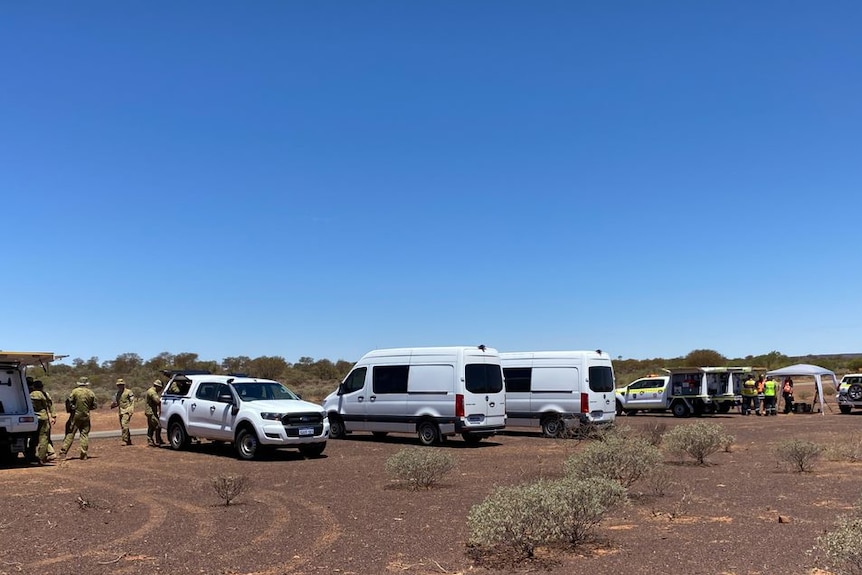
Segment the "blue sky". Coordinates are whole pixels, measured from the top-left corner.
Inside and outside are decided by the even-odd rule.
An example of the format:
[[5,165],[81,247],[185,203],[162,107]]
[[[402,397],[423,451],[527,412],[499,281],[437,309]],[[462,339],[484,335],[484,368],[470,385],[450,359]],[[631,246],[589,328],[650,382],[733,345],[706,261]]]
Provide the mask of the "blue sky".
[[788,355],[862,352],[862,238],[862,4],[854,1],[692,2],[453,1],[391,2],[7,2],[0,4],[0,191],[7,207],[2,246],[6,262],[3,349],[42,349],[105,361],[130,351],[147,359],[165,351],[198,353],[202,359],[270,355],[353,360],[377,347],[486,344],[504,351],[601,348],[624,358],[677,357],[705,347],[733,357],[779,351]]

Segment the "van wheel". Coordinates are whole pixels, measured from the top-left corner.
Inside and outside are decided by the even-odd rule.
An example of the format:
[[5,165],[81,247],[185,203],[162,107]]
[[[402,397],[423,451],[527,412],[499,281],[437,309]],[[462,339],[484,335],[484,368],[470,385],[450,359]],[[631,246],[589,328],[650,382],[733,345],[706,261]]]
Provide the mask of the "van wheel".
[[854,384],[849,387],[847,391],[847,395],[850,399],[854,401],[858,401],[862,400],[862,385],[858,384]]
[[852,410],[852,407],[847,405],[839,405],[839,409],[842,414],[850,414]]
[[299,452],[305,457],[317,457],[321,455],[325,449],[327,443],[316,443],[312,444],[303,445],[299,446]]
[[330,432],[329,437],[333,439],[343,439],[346,435],[346,431],[343,420],[339,416],[335,415],[329,415],[330,423]]
[[556,415],[545,417],[541,422],[542,432],[545,437],[553,438],[558,437],[562,434],[564,426],[561,418]]
[[685,403],[680,400],[672,405],[671,409],[673,416],[678,417],[686,417],[690,414],[689,409]]
[[417,425],[417,433],[421,444],[425,446],[430,446],[437,443],[439,436],[439,429],[435,423],[428,421],[423,421]]
[[259,447],[258,439],[254,431],[248,428],[242,428],[238,433],[236,437],[236,449],[238,457],[244,460],[250,460],[254,459]]
[[182,422],[177,420],[170,423],[169,427],[168,436],[170,447],[174,450],[179,450],[185,448],[189,445],[189,438]]
[[469,432],[463,432],[462,435],[462,439],[467,443],[473,445],[478,444],[482,440],[482,436],[477,435]]

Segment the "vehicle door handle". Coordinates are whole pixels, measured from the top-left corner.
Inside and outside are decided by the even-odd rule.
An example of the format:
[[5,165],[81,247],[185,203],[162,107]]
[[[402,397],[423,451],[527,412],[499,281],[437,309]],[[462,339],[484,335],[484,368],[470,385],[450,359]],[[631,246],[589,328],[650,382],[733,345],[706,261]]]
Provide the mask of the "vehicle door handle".
[[210,412],[213,413],[214,413],[215,409],[216,409],[215,406],[210,406]]
[[374,402],[376,400],[376,396],[372,395],[373,396],[370,396],[369,400],[370,402]]
[[196,409],[196,403],[192,403],[191,405],[191,409],[193,410]]
[[360,403],[362,403],[364,401],[364,397],[361,396],[357,398],[357,402]]

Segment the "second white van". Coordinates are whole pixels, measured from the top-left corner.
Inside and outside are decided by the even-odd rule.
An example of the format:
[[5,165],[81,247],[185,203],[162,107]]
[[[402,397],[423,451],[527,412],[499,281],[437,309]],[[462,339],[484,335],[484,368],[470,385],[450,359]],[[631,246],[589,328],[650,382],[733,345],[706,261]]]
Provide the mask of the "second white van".
[[338,439],[353,431],[368,431],[382,437],[391,432],[416,433],[423,446],[441,442],[445,437],[460,434],[465,441],[474,443],[503,429],[506,423],[505,396],[500,358],[497,350],[482,346],[382,349],[369,352],[358,361],[336,390],[325,398],[323,405],[330,420],[330,438]]
[[613,422],[616,414],[614,373],[611,360],[607,352],[598,351],[563,351],[505,352],[500,354],[505,379],[507,415],[507,426],[541,427],[544,436],[553,437],[561,435],[565,429],[588,423],[604,424]]

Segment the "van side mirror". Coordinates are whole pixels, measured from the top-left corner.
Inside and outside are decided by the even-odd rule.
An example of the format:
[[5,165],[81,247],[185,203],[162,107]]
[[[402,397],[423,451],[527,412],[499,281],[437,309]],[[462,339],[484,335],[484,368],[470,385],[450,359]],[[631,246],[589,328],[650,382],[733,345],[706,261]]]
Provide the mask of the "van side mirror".
[[337,390],[337,395],[343,395],[345,392],[345,388],[344,383],[340,383]]

